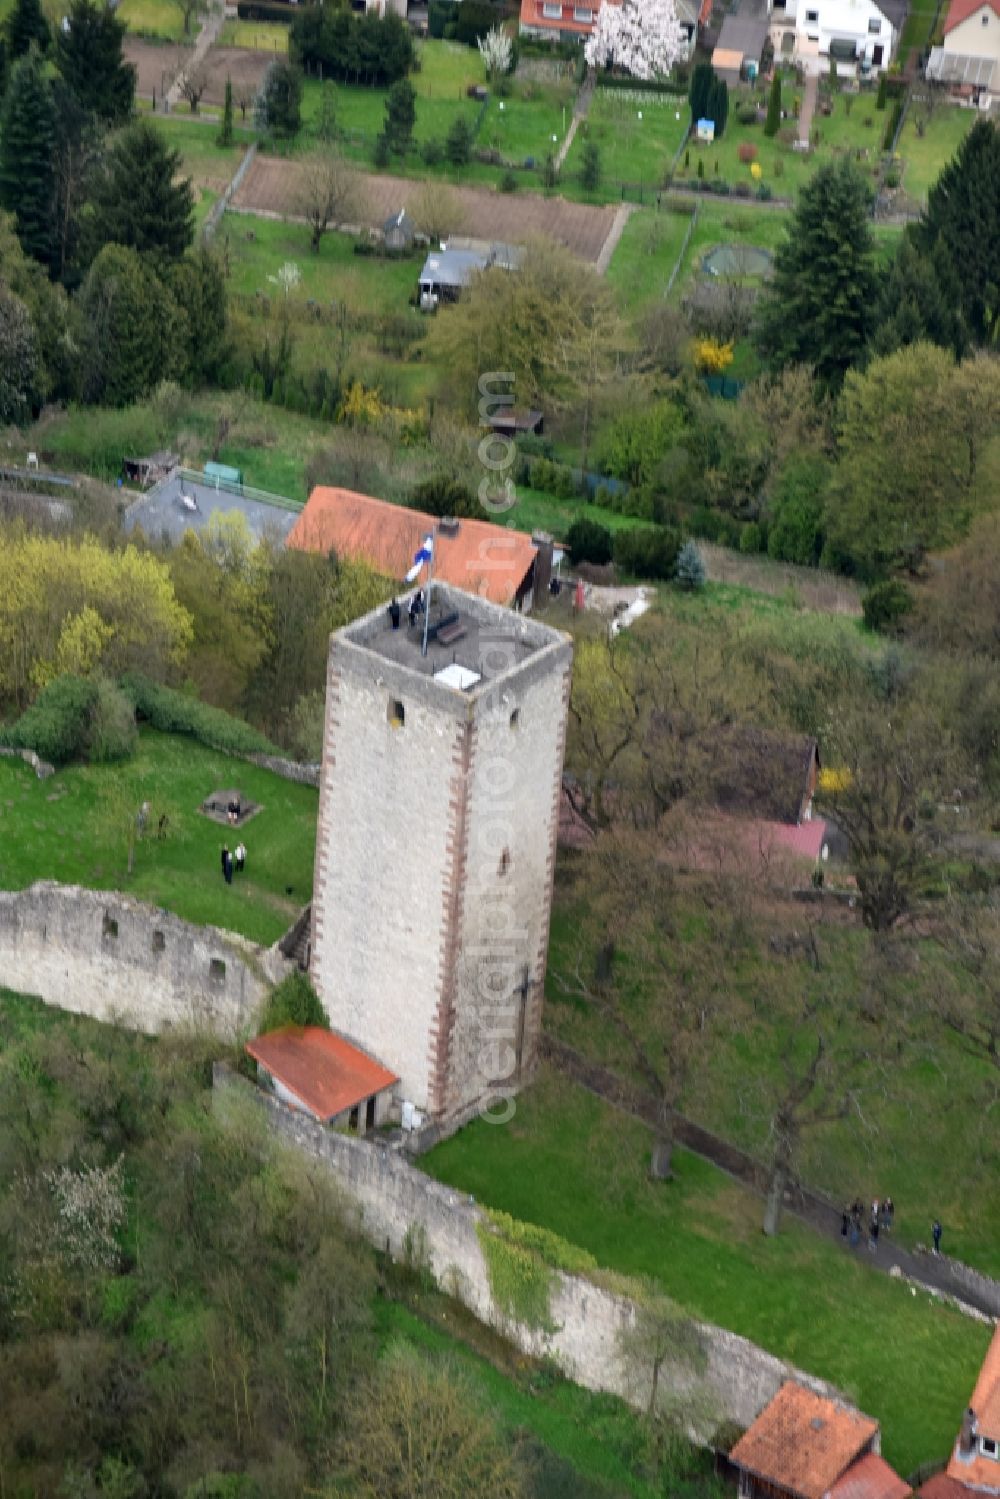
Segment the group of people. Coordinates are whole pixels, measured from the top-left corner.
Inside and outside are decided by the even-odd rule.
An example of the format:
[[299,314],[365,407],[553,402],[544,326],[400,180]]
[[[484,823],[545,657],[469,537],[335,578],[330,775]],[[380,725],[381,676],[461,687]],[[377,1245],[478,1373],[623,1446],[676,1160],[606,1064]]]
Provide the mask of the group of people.
[[245,867],[247,852],[242,840],[231,853],[227,845],[223,845],[221,853],[221,866],[223,875],[227,885],[232,883],[234,871],[241,874]]
[[[894,1220],[894,1204],[891,1196],[881,1200],[874,1198],[867,1213],[867,1240],[869,1248],[874,1252],[877,1250],[880,1232],[891,1232]],[[860,1242],[866,1218],[866,1204],[858,1197],[853,1203],[842,1210],[841,1235],[849,1240],[853,1248]]]

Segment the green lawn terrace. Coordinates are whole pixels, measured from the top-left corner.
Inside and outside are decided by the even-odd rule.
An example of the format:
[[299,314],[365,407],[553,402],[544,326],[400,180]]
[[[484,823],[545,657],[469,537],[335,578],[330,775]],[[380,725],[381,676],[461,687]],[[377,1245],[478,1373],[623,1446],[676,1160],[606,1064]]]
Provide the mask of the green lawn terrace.
[[676,1151],[674,1181],[654,1182],[647,1173],[651,1140],[648,1129],[544,1068],[536,1085],[518,1098],[514,1118],[502,1128],[477,1121],[425,1156],[420,1164],[438,1179],[524,1221],[541,1224],[591,1252],[601,1266],[653,1279],[690,1312],[740,1333],[805,1370],[831,1380],[882,1423],[884,1456],[903,1474],[921,1463],[946,1457],[954,1440],[955,1426],[989,1341],[990,1329],[869,1267],[865,1255],[853,1255],[790,1218],[774,1240],[761,1234],[762,1201],[704,1160]]
[[[135,756],[119,765],[70,765],[43,782],[19,759],[0,758],[0,888],[20,889],[40,880],[119,890],[169,910],[190,922],[233,930],[265,945],[276,941],[311,897],[317,792],[186,738],[143,730]],[[234,787],[262,808],[239,832],[248,850],[247,871],[229,887],[221,876],[220,851],[228,830],[200,813],[199,806],[213,791]],[[137,844],[133,875],[127,875],[127,852],[118,809],[123,801],[138,808],[147,799],[152,806],[151,829],[166,815],[166,836],[161,840],[152,832]]]
[[288,54],[289,27],[281,24],[238,20],[226,20],[219,36],[219,46],[231,47],[265,52],[280,57]]
[[931,114],[915,99],[907,111],[897,149],[902,160],[902,185],[907,198],[917,205],[924,206],[931,188],[942,170],[956,154],[977,117],[977,110],[944,102],[937,104]]
[[685,97],[644,91],[639,84],[635,89],[595,89],[587,116],[580,124],[562,170],[563,179],[579,179],[582,168],[584,146],[588,141],[596,144],[600,152],[603,194],[617,196],[622,184],[654,190],[666,184],[674,160],[688,131],[690,120],[690,109]]
[[[856,94],[842,92],[821,99],[810,130],[810,150],[798,149],[799,125],[794,110],[801,97],[799,91],[787,82],[783,84],[782,103],[788,115],[774,138],[765,137],[763,121],[767,95],[742,88],[731,92],[729,116],[724,135],[718,142],[698,144],[693,138],[680,159],[675,177],[675,186],[697,178],[701,162],[706,183],[716,180],[728,183],[731,191],[742,186],[748,194],[756,194],[758,186],[750,167],[754,161],[761,167],[760,185],[767,186],[774,198],[794,198],[819,166],[849,156],[874,185],[882,160],[882,143],[889,112],[877,110],[875,91],[866,90]],[[755,123],[743,123],[738,116],[755,104],[759,107]],[[740,148],[753,147],[752,160],[740,160]]]
[[[484,84],[484,67],[477,51],[454,43],[437,41],[414,44],[418,66],[408,75],[417,97],[414,137],[419,144],[433,138],[443,139],[456,118],[463,116],[472,127],[482,106],[466,94],[469,86]],[[309,78],[303,84],[302,111],[305,142],[315,138],[321,115],[324,90],[331,99],[335,130],[345,137],[345,145],[361,151],[365,157],[370,157],[377,137],[383,130],[388,89]]]
[[197,18],[192,19],[189,33],[185,36],[183,16],[180,6],[173,0],[120,0],[116,13],[126,24],[131,35],[164,41],[193,43],[197,33],[199,24]]

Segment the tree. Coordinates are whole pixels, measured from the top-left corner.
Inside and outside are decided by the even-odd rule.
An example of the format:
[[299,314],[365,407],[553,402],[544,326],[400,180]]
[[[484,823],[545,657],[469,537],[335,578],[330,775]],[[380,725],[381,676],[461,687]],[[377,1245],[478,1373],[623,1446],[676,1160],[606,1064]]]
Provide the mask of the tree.
[[1000,134],[990,120],[977,120],[963,141],[954,159],[944,168],[930,192],[927,209],[913,232],[917,250],[937,267],[951,268],[947,290],[953,305],[960,310],[971,337],[979,344],[994,345],[1000,324]]
[[596,357],[598,368],[594,380],[603,379],[611,367],[618,322],[606,282],[593,269],[553,242],[539,240],[528,245],[519,268],[513,272],[495,265],[474,276],[459,302],[436,319],[429,338],[449,372],[449,387],[470,410],[478,409],[480,373],[513,371],[519,400],[549,409],[577,400],[591,382],[591,369],[595,356],[591,334],[599,326],[602,332]]
[[647,1419],[654,1421],[660,1412],[660,1376],[665,1365],[675,1368],[685,1377],[701,1373],[706,1366],[707,1358],[704,1337],[695,1321],[664,1293],[657,1282],[646,1278],[640,1283],[634,1296],[634,1317],[622,1326],[618,1340],[620,1352],[625,1363],[632,1369],[641,1371],[643,1383],[648,1379],[649,1394],[646,1406]]
[[110,5],[92,0],[72,0],[68,14],[57,33],[55,49],[55,58],[57,69],[84,109],[110,125],[126,120],[133,110],[136,75],[135,66],[124,59],[122,48],[127,26]]
[[599,147],[596,142],[588,139],[584,144],[582,156],[581,175],[581,184],[586,192],[595,192],[600,185],[601,175],[601,160]]
[[781,80],[780,75],[776,70],[772,80],[764,129],[765,136],[772,138],[776,135],[780,127],[781,119]]
[[799,455],[793,455],[784,466],[770,492],[768,500],[768,553],[774,560],[789,562],[802,566],[819,566],[825,538],[824,525],[825,500],[830,478],[830,466],[822,456],[807,451]]
[[558,170],[552,152],[548,152],[543,163],[542,180],[544,190],[547,194],[553,192],[558,182]]
[[0,212],[0,276],[11,292],[23,302],[30,315],[38,342],[39,360],[38,370],[39,398],[66,397],[75,391],[78,344],[72,332],[69,304],[63,288],[51,281],[42,266],[26,255],[16,235],[14,216]]
[[158,128],[150,121],[138,120],[121,132],[112,145],[103,171],[93,190],[94,213],[90,236],[93,247],[109,243],[127,246],[163,264],[179,260],[193,241],[193,196],[189,178],[181,178],[182,159],[179,152],[167,144]]
[[468,164],[471,153],[471,130],[464,115],[457,115],[453,121],[447,133],[445,144],[445,151],[447,159],[452,166],[460,170]]
[[676,576],[679,585],[690,592],[704,587],[706,579],[705,567],[699,550],[694,540],[688,540],[682,547],[677,559]]
[[79,263],[88,195],[103,149],[102,127],[96,117],[82,105],[77,96],[63,79],[58,76],[53,80],[52,93],[55,115],[55,142],[53,156],[55,172],[53,269],[65,286],[73,286],[79,279]]
[[351,1495],[356,1499],[411,1499],[418,1495],[444,1499],[465,1499],[472,1494],[484,1499],[521,1499],[523,1491],[509,1444],[479,1406],[458,1370],[443,1362],[433,1362],[402,1344],[382,1357],[372,1377],[354,1393],[335,1446],[333,1481],[330,1499]]
[[217,137],[218,144],[223,147],[228,147],[232,145],[233,137],[233,93],[231,77],[227,74],[225,87],[223,115],[219,133]]
[[179,88],[182,95],[189,105],[192,116],[197,114],[200,102],[210,79],[209,67],[204,60],[196,64],[193,60],[184,67],[179,79]]
[[194,384],[211,384],[219,381],[230,351],[228,335],[225,278],[221,259],[206,244],[202,243],[171,268],[167,278],[169,289],[183,315],[180,329],[186,336],[183,354],[184,376]]
[[85,333],[82,379],[84,399],[107,405],[127,405],[143,396],[162,380],[183,375],[186,328],[175,300],[149,265],[132,249],[111,243],[95,258],[81,291],[80,304]]
[[611,562],[613,554],[612,535],[601,523],[580,516],[571,525],[567,533],[567,543],[573,564],[577,565],[583,562],[599,565],[605,565]]
[[390,150],[397,155],[404,155],[411,146],[416,117],[416,95],[412,84],[405,78],[400,78],[390,89],[386,99],[383,132]]
[[693,121],[704,118],[710,91],[715,78],[714,70],[709,62],[698,62],[693,69],[689,90],[689,99]]
[[465,211],[458,193],[445,181],[440,178],[429,177],[420,185],[411,210],[416,227],[433,242],[440,243],[462,230],[466,220]]
[[28,54],[33,45],[43,54],[48,50],[51,38],[50,28],[43,12],[40,0],[17,0],[8,17],[5,30],[6,53],[8,62],[12,63]]
[[[985,355],[957,366],[950,353],[931,344],[916,344],[871,363],[863,373],[850,371],[841,398],[837,465],[832,478],[827,506],[827,541],[833,558],[870,580],[896,568],[919,569],[927,551],[958,541],[972,509],[989,503],[990,469],[981,477],[982,437],[1000,421],[1000,370]],[[878,433],[878,443],[867,442],[864,455],[856,449],[864,434]]]
[[673,0],[651,0],[647,5],[638,0],[623,0],[621,5],[601,6],[597,23],[585,46],[586,62],[592,67],[617,66],[638,80],[649,81],[665,77],[684,54],[684,40]]
[[940,264],[942,251],[939,246],[930,257],[918,248],[912,233],[908,229],[900,239],[880,301],[877,326],[872,339],[872,351],[878,354],[887,354],[920,341],[929,341],[951,350],[960,359],[964,354],[970,341],[953,287],[953,268]]
[[40,360],[37,334],[26,305],[0,281],[0,425],[23,424],[30,419],[38,399],[40,386]]
[[308,159],[303,173],[300,201],[301,210],[310,227],[310,247],[314,252],[318,252],[322,238],[331,224],[335,225],[358,221],[363,213],[363,185],[359,176],[347,163],[339,151],[329,148],[321,154]]
[[301,108],[302,76],[300,70],[289,62],[274,61],[268,67],[255,103],[255,119],[258,129],[282,137],[290,138],[298,132],[301,122]]
[[36,51],[32,51],[18,61],[12,71],[0,122],[0,205],[14,214],[19,239],[26,253],[43,264],[50,264],[53,248],[53,207],[55,192],[55,174],[53,160],[55,121],[50,89]]
[[477,43],[486,71],[488,79],[494,80],[510,72],[513,59],[513,45],[510,35],[500,26],[494,26],[484,36],[479,38]]
[[172,0],[181,13],[183,25],[183,33],[185,37],[189,36],[192,22],[195,18],[203,14],[207,8],[207,0]]
[[958,1038],[964,1050],[1000,1070],[1000,914],[995,896],[969,894],[951,899],[944,920],[937,924],[936,934],[947,960],[937,1000],[938,1013],[949,1031]]
[[877,288],[873,243],[868,215],[868,188],[847,159],[840,164],[821,166],[802,191],[790,230],[776,254],[774,277],[761,299],[757,335],[762,356],[772,371],[794,364],[810,365],[822,387],[838,390],[848,369],[861,360],[874,323]]
[[728,118],[729,99],[728,90],[728,84],[725,79],[715,76],[710,87],[705,107],[705,117],[713,121],[715,126],[715,139],[721,139],[724,134]]
[[320,101],[320,109],[316,126],[316,133],[319,140],[325,144],[329,144],[334,138],[336,131],[336,89],[332,80],[327,79],[323,82]]

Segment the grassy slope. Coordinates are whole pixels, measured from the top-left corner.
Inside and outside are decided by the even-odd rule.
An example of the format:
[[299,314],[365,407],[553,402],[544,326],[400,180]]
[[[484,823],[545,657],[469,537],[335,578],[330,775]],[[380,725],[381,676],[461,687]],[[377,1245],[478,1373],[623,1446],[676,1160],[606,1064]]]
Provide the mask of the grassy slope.
[[775,1241],[760,1234],[761,1202],[698,1158],[679,1152],[675,1182],[656,1184],[648,1178],[649,1131],[556,1077],[544,1072],[538,1084],[519,1100],[516,1118],[504,1129],[477,1121],[424,1158],[423,1165],[435,1176],[525,1220],[544,1224],[591,1251],[600,1263],[630,1273],[651,1275],[690,1310],[739,1332],[810,1371],[834,1381],[882,1422],[884,1455],[903,1472],[947,1452],[988,1340],[988,1329],[869,1269],[865,1262],[791,1221]]
[[917,133],[916,118],[912,110],[908,114],[900,137],[899,150],[904,162],[903,185],[908,195],[924,203],[941,170],[953,157],[976,119],[975,110],[944,106],[938,108],[921,138]]
[[[70,766],[42,783],[19,761],[0,759],[0,886],[15,890],[42,878],[128,892],[199,924],[217,924],[267,944],[278,938],[311,894],[317,793],[181,737],[144,732],[134,759],[116,766]],[[259,802],[263,809],[241,832],[249,853],[246,873],[227,888],[221,876],[219,852],[228,830],[198,813],[200,802],[214,790],[238,786],[246,798]],[[127,877],[124,839],[108,821],[108,795],[123,785],[136,808],[147,798],[152,804],[154,822],[165,811],[169,818],[169,836],[162,843],[151,837],[137,846],[134,875]]]

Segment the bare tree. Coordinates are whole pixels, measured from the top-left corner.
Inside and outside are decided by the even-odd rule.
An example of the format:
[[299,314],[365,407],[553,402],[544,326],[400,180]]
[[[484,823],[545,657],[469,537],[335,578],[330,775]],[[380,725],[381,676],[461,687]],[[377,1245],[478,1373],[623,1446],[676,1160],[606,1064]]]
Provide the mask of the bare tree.
[[421,186],[413,201],[411,213],[418,230],[433,241],[439,242],[462,231],[466,220],[465,212],[460,198],[453,188],[446,182],[440,179],[428,179]]
[[339,152],[329,149],[309,159],[303,172],[299,206],[310,227],[310,248],[317,253],[323,236],[331,225],[358,221],[364,210],[363,186],[359,175],[345,161]]
[[948,959],[946,970],[938,995],[938,1014],[966,1051],[1000,1070],[1000,912],[995,897],[968,896],[951,900],[938,927],[938,935]]
[[209,82],[210,72],[206,62],[202,61],[185,68],[180,76],[179,83],[180,92],[189,104],[192,114],[197,114],[200,101]]

